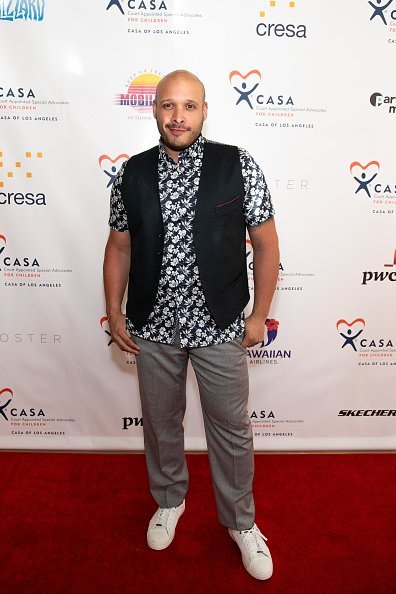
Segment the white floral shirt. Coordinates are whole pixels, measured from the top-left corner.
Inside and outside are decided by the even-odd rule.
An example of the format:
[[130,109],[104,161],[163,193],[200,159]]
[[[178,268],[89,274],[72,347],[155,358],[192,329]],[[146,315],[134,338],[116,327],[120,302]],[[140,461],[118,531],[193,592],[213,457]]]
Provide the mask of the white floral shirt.
[[[181,152],[177,164],[168,156],[160,140],[159,161],[158,166],[160,201],[164,227],[164,242],[163,257],[158,290],[153,310],[143,328],[139,332],[127,318],[127,328],[130,333],[148,340],[170,344],[174,343],[177,329],[179,333],[181,347],[202,347],[227,342],[235,339],[243,333],[244,325],[243,311],[232,324],[223,331],[218,327],[208,309],[199,276],[193,241],[193,223],[195,212],[196,196],[200,179],[204,145],[208,140],[201,136],[192,145]],[[243,149],[239,149],[245,193],[243,208],[247,227],[256,226],[261,224],[274,214],[269,192],[261,169],[249,154]],[[118,231],[128,231],[127,215],[121,196],[121,184],[126,161],[119,170],[111,190],[109,226]]]

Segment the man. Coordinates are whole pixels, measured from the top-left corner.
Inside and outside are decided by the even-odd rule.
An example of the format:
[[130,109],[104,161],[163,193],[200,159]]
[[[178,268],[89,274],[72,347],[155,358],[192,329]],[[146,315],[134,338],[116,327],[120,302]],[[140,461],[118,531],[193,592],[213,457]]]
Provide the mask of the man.
[[[186,376],[188,359],[194,368],[199,388],[218,516],[240,548],[245,569],[259,580],[272,576],[272,559],[264,538],[254,522],[252,429],[247,411],[248,379],[246,348],[263,340],[265,324],[278,275],[279,255],[272,205],[262,172],[247,152],[236,147],[209,142],[200,135],[207,112],[204,87],[195,75],[180,69],[165,76],[158,85],[153,110],[161,138],[158,146],[131,158],[120,169],[111,193],[110,234],[105,251],[104,278],[107,312],[112,338],[122,350],[136,355],[143,419],[145,450],[151,492],[159,507],[148,525],[147,543],[154,550],[164,549],[172,542],[178,520],[184,511],[188,480],[184,449],[183,421],[186,404]],[[246,226],[253,246],[255,291],[252,313],[244,320],[243,310],[249,299],[246,265]],[[128,282],[126,316],[121,313],[121,303]]]

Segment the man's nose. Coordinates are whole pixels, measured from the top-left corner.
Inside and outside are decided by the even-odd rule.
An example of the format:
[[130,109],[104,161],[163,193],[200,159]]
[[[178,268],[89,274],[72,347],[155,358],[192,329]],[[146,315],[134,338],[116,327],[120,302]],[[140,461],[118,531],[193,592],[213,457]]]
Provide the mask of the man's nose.
[[182,108],[178,107],[175,107],[175,108],[172,115],[172,120],[176,123],[180,123],[184,121],[184,114]]

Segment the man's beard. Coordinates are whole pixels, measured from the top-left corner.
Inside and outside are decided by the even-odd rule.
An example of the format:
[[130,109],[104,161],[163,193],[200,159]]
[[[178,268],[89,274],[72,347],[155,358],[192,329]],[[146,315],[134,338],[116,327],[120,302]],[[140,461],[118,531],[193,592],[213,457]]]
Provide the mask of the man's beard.
[[[174,143],[168,136],[166,138],[164,134],[161,134],[161,138],[164,145],[168,148],[173,151],[179,152],[188,148],[197,140],[201,133],[201,129],[196,132],[190,140],[181,144]],[[181,127],[178,129],[187,130],[185,131],[190,132],[193,130],[189,127],[185,128]],[[165,126],[165,130],[169,130],[170,126]],[[178,128],[177,126],[171,126],[174,128]],[[171,132],[168,133],[171,134]]]

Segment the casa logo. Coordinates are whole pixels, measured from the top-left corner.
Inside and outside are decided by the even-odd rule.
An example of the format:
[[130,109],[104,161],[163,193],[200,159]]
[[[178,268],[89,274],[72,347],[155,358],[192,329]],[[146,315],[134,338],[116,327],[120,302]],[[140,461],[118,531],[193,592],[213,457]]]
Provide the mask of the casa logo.
[[41,417],[45,417],[45,411],[41,408],[38,409],[33,407],[23,408],[14,406],[14,394],[11,388],[6,387],[0,390],[0,417],[2,420],[9,421],[18,418],[21,420],[32,420],[36,419],[40,420]]
[[297,24],[294,22],[298,15],[298,4],[302,2],[283,0],[261,0],[260,5],[262,9],[259,13],[260,21],[256,27],[256,34],[263,38],[284,38],[307,39],[307,29],[305,24]]
[[327,113],[325,108],[308,106],[304,107],[295,105],[295,99],[291,93],[283,91],[281,92],[275,92],[264,87],[264,83],[261,71],[255,68],[245,72],[237,70],[232,70],[228,76],[230,87],[234,95],[235,105],[239,110],[247,113],[254,112],[256,119],[254,125],[260,127],[285,128],[314,128],[314,123],[306,120],[316,114]]
[[[371,198],[374,204],[390,205],[396,205],[396,181],[380,177],[381,164],[376,159],[364,164],[354,160],[349,167],[350,173],[356,184],[355,195]],[[394,208],[387,212],[393,215]],[[385,213],[386,211],[379,210],[374,212]]]
[[370,21],[376,20],[377,22],[381,22],[385,25],[389,25],[387,19],[396,20],[396,2],[393,0],[377,0],[373,1],[371,0],[367,2],[373,10],[372,15],[371,13]]
[[106,187],[108,188],[112,186],[117,176],[117,174],[121,166],[129,157],[127,154],[123,153],[114,158],[111,157],[106,154],[99,156],[99,165],[102,171],[107,177],[107,183]]
[[124,430],[128,430],[135,427],[140,427],[140,429],[143,425],[143,418],[141,417],[123,417],[122,420],[122,429]]
[[143,72],[136,75],[133,75],[127,84],[126,91],[115,95],[114,104],[119,106],[128,108],[143,113],[151,112],[153,102],[155,98],[156,88],[162,77],[157,73],[151,73]]
[[107,5],[106,11],[111,9],[119,11],[122,15],[125,15],[125,10],[126,6],[129,10],[137,11],[157,11],[168,10],[166,2],[163,0],[110,0]]
[[9,98],[14,98],[22,99],[35,98],[36,96],[33,90],[34,89],[21,87],[16,88],[0,86],[0,99]]
[[[107,316],[103,316],[99,322],[103,332],[106,336],[107,346],[108,347],[115,343],[112,337],[110,330],[108,318]],[[127,365],[136,365],[136,361],[134,356],[129,353],[125,353],[125,360]],[[117,348],[116,351],[117,355],[121,355],[121,351],[116,344]]]
[[396,268],[396,248],[393,255],[393,262],[384,264],[384,268],[388,270],[381,271],[364,271],[362,274],[362,285],[366,285],[373,282],[382,282],[386,281],[395,282],[396,280],[396,270],[390,270],[388,269]]
[[7,269],[11,267],[17,267],[32,268],[40,266],[39,262],[37,258],[33,256],[21,255],[4,256],[4,252],[6,248],[7,243],[7,239],[4,235],[0,235],[0,261],[3,266]]
[[261,73],[258,69],[253,69],[244,74],[237,70],[231,71],[229,75],[229,81],[237,96],[236,106],[240,105],[246,106],[252,110],[265,106],[287,106],[294,105],[293,98],[287,94],[271,94],[265,95],[258,90],[262,79]]
[[42,192],[37,192],[29,187],[32,185],[35,171],[37,166],[41,165],[43,158],[43,153],[40,151],[26,151],[15,158],[6,151],[0,151],[0,206],[47,206],[46,195]]
[[360,358],[367,362],[358,364],[377,365],[392,365],[396,364],[394,341],[391,337],[366,335],[366,322],[364,318],[356,318],[350,322],[345,319],[339,319],[336,324],[336,328],[342,340],[341,348],[358,353]]
[[0,20],[9,21],[21,20],[42,21],[44,18],[45,0],[0,0]]
[[377,107],[384,106],[380,109],[386,109],[389,114],[396,114],[396,96],[385,96],[378,92],[375,92],[370,97],[370,102],[372,106]]
[[276,340],[278,336],[279,321],[275,319],[267,319],[265,323],[266,331],[266,338],[258,346],[247,349],[247,354],[249,358],[249,364],[253,365],[262,364],[278,364],[279,361],[291,359],[292,355],[292,350],[278,349],[273,346],[273,344]]

